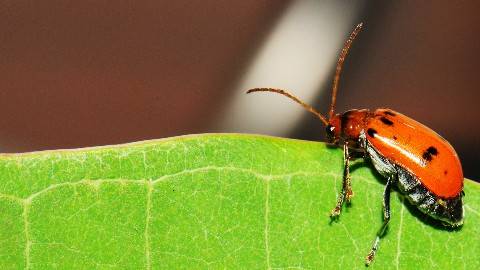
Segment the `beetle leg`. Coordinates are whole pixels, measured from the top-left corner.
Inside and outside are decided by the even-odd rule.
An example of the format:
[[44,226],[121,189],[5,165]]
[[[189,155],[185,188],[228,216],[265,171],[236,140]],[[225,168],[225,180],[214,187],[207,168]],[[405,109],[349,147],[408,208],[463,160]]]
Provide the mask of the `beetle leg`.
[[339,216],[345,199],[347,203],[350,203],[353,194],[351,186],[351,182],[349,168],[350,158],[348,150],[348,146],[346,142],[343,147],[344,153],[344,168],[342,184],[342,189],[338,197],[336,206],[332,211],[330,217],[334,218]]
[[344,170],[343,179],[345,191],[345,195],[346,203],[349,204],[351,203],[351,200],[353,196],[352,186],[351,181],[349,167],[351,157],[348,151],[348,146],[345,142],[344,149]]
[[377,233],[376,237],[374,241],[371,249],[369,253],[366,257],[366,264],[368,267],[373,260],[375,256],[377,250],[379,246],[380,239],[383,235],[384,234],[390,220],[390,193],[392,182],[391,178],[388,178],[385,188],[383,198],[383,208],[384,220],[382,225],[380,229]]

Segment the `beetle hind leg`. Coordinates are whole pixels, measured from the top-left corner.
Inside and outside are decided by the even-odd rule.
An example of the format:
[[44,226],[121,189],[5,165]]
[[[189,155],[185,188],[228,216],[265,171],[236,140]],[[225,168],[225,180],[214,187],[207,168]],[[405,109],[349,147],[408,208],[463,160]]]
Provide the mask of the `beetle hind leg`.
[[352,196],[353,198],[353,193],[351,185],[351,181],[349,169],[350,159],[347,142],[345,143],[343,147],[344,155],[344,168],[342,184],[342,189],[338,196],[337,203],[335,207],[331,212],[330,217],[332,218],[336,218],[340,215],[343,204],[345,200],[348,205],[351,201]]
[[384,219],[383,223],[381,227],[377,233],[371,249],[367,256],[366,255],[366,260],[365,262],[367,266],[371,264],[371,263],[374,259],[376,252],[378,249],[380,241],[380,239],[384,234],[390,220],[390,194],[392,182],[391,178],[390,177],[387,181],[384,192],[383,197],[383,211]]

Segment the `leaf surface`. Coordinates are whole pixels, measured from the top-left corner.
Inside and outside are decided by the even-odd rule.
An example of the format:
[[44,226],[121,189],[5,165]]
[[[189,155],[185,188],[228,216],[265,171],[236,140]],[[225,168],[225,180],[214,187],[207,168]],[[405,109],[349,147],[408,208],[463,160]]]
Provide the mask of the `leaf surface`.
[[[341,187],[342,165],[342,151],[319,143],[250,135],[213,134],[181,137],[106,147],[0,155],[0,269],[300,269],[364,269],[364,259],[382,222],[382,195],[385,181],[371,169],[368,162],[358,161],[353,165],[352,178],[355,195],[351,207],[344,207],[340,220],[332,223],[328,217]],[[478,254],[480,247],[480,185],[466,179],[465,186],[465,225],[459,230],[445,230],[406,202],[397,190],[393,191],[391,200],[392,216],[388,231],[382,239],[376,259],[370,269],[480,269]]]

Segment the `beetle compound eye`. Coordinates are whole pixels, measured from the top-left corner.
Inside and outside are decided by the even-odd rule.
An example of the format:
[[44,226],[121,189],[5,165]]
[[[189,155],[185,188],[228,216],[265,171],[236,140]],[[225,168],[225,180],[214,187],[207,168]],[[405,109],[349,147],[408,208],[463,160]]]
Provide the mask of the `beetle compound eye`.
[[326,127],[326,134],[329,139],[333,139],[334,137],[335,131],[335,127],[333,125],[329,124]]

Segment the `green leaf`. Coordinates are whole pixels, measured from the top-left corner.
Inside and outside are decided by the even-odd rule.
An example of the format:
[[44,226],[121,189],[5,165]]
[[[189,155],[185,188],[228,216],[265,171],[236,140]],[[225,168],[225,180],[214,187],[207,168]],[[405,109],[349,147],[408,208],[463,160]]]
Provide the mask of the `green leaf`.
[[[384,180],[373,172],[370,165],[359,160],[353,167],[352,178],[355,195],[351,207],[345,207],[338,222],[330,222],[329,215],[341,187],[342,151],[320,143],[258,136],[233,134],[190,136],[122,145],[83,149],[0,155],[0,269],[232,269],[236,268],[251,269],[344,269],[365,268],[364,259],[382,222],[382,197]],[[478,254],[480,247],[480,185],[466,179],[465,186],[465,225],[459,230],[450,231],[441,228],[403,200],[397,190],[392,193],[392,219],[371,269],[480,269]]]

